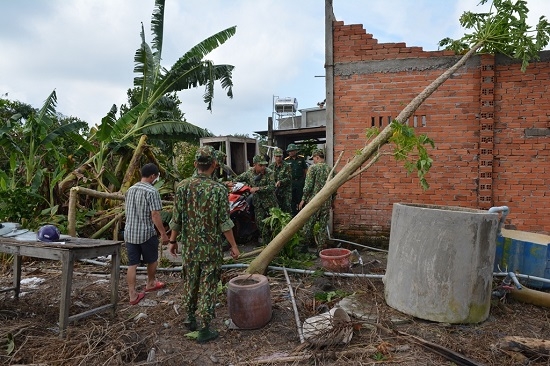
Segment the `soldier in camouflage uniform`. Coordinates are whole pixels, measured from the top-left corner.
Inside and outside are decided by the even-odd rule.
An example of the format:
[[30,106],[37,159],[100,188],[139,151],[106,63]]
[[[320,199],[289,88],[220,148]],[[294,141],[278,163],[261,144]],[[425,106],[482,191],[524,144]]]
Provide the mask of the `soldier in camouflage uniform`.
[[292,196],[292,185],[291,165],[283,161],[283,150],[275,147],[273,155],[276,160],[267,167],[274,172],[275,187],[275,193],[278,204],[282,211],[287,213],[292,214],[291,204]]
[[230,219],[227,190],[223,185],[210,178],[216,166],[212,151],[207,148],[198,148],[195,157],[195,166],[197,170],[197,175],[184,180],[178,188],[176,192],[172,219],[170,223],[171,233],[169,244],[169,252],[175,256],[177,251],[177,238],[182,244],[182,277],[184,281],[183,301],[187,312],[186,326],[191,330],[197,330],[196,311],[201,316],[203,325],[198,334],[197,340],[202,343],[218,337],[218,331],[209,328],[210,324],[215,315],[216,294],[221,274],[221,265],[223,261],[222,234],[230,244],[231,257],[238,258],[239,251],[232,232],[233,223]]
[[292,215],[295,216],[298,212],[298,205],[302,197],[304,185],[304,182],[308,167],[304,156],[298,154],[299,147],[295,144],[292,143],[287,146],[287,151],[289,154],[289,156],[283,160],[291,165],[292,182],[291,186],[292,192],[291,203]]
[[230,168],[230,167],[226,165],[226,157],[227,157],[226,153],[220,150],[214,150],[214,158],[216,162],[216,167],[212,175],[212,179],[221,183],[228,188],[232,188],[233,184],[230,180],[232,176],[236,175]]
[[271,238],[271,229],[262,221],[270,215],[269,211],[271,207],[278,207],[277,201],[274,193],[275,189],[275,184],[273,171],[267,167],[267,162],[264,157],[260,155],[256,155],[253,159],[254,166],[243,173],[234,178],[233,182],[241,182],[246,184],[251,187],[251,193],[253,193],[253,201],[255,216],[255,220],[261,235],[260,243],[268,243]]
[[[309,168],[306,176],[302,199],[298,206],[300,210],[322,189],[326,182],[332,168],[325,163],[323,150],[317,148],[312,155],[314,165]],[[328,223],[329,215],[332,203],[333,197],[325,201],[318,211],[313,214],[308,220],[303,229],[303,234],[307,244],[311,243],[314,238],[316,224],[318,223],[317,228],[318,232],[315,236],[317,244],[317,250],[320,251],[326,247],[327,235],[327,231],[326,227]]]

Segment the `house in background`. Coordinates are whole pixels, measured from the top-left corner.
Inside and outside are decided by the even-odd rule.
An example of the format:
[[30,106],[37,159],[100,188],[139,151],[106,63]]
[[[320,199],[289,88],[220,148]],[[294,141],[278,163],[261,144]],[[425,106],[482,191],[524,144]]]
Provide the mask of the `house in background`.
[[247,170],[252,164],[253,156],[259,153],[259,150],[257,140],[253,138],[249,138],[230,136],[219,136],[215,137],[200,138],[200,147],[208,145],[217,150],[220,150],[226,153],[226,163],[236,174],[240,174]]
[[315,141],[320,145],[325,145],[326,141],[326,112],[324,108],[324,103],[318,103],[317,107],[302,109],[298,109],[298,99],[289,97],[284,98],[274,97],[272,117],[268,118],[268,129],[263,131],[256,131],[257,134],[267,137],[268,142],[267,145],[279,147],[286,151],[288,144],[295,143],[299,145],[306,141]]

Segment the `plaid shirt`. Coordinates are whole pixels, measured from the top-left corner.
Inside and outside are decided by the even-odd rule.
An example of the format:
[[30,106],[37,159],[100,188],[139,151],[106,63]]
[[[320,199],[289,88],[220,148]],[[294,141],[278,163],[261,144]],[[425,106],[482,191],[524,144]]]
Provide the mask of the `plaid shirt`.
[[149,183],[137,182],[126,192],[125,207],[126,221],[125,225],[124,238],[126,242],[134,244],[142,244],[156,234],[155,227],[151,217],[151,211],[159,211],[163,208],[159,192]]

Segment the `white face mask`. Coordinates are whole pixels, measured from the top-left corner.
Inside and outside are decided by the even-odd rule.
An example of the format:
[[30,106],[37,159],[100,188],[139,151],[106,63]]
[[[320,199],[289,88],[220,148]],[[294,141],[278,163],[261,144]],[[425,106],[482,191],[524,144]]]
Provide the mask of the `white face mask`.
[[159,180],[160,178],[160,174],[159,172],[156,179],[155,177],[155,179],[152,183],[152,185],[156,184]]

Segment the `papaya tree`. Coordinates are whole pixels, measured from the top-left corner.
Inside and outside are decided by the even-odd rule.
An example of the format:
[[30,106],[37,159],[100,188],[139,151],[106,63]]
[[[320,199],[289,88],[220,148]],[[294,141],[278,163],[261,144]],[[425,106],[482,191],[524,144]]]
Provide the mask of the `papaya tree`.
[[[431,83],[402,110],[392,123],[387,126],[360,150],[317,194],[266,247],[251,263],[247,270],[248,273],[264,273],[269,264],[295,233],[299,231],[311,215],[347,181],[374,164],[380,156],[380,150],[384,145],[394,143],[396,152],[394,155],[402,158],[402,153],[407,153],[417,148],[418,158],[415,163],[421,182],[426,187],[424,176],[431,166],[431,162],[424,149],[424,145],[431,143],[427,137],[421,136],[415,139],[411,136],[403,136],[403,134],[410,134],[411,130],[403,128],[404,124],[420,105],[476,53],[499,53],[522,61],[522,72],[526,69],[530,61],[538,59],[540,51],[548,45],[550,37],[550,25],[545,17],[541,16],[534,29],[526,23],[528,11],[526,0],[493,0],[489,11],[481,13],[464,12],[460,19],[460,24],[471,32],[456,41],[446,37],[439,44],[463,55],[459,60]],[[410,159],[405,159],[410,168],[411,164]],[[488,0],[481,0],[480,4],[488,3]]]

